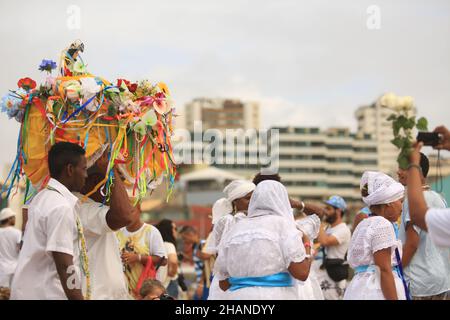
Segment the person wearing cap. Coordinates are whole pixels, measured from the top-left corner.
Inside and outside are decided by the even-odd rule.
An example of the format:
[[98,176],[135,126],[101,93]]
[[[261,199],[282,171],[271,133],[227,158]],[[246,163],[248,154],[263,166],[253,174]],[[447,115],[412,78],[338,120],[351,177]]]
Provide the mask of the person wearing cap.
[[19,254],[19,250],[21,239],[21,232],[14,227],[16,214],[11,208],[5,208],[0,211],[0,287],[10,288],[13,275],[16,268]]
[[325,201],[325,207],[324,212],[325,222],[329,225],[326,230],[322,224],[317,239],[321,246],[324,256],[323,266],[318,269],[318,263],[315,263],[315,270],[320,283],[325,300],[337,300],[342,299],[347,281],[344,279],[337,281],[333,280],[324,266],[325,266],[326,259],[339,259],[344,263],[349,244],[351,237],[351,231],[342,219],[344,215],[347,207],[346,203],[342,197],[335,195]]
[[[225,187],[224,192],[227,198],[221,198],[214,203],[212,210],[212,218],[213,228],[211,240],[205,247],[205,252],[216,255],[222,238],[232,227],[235,223],[247,215],[248,207],[252,194],[256,186],[252,182],[244,180],[235,180]],[[217,277],[213,277],[209,293],[208,300],[224,300],[227,293],[220,289],[219,282]]]
[[401,257],[402,245],[396,234],[398,232],[396,223],[402,211],[402,203],[404,196],[404,187],[393,179],[384,173],[367,171],[363,174],[360,185],[363,202],[371,209],[371,215],[359,223],[351,239],[348,254],[348,263],[356,273],[345,291],[344,300],[403,300],[409,296],[401,265]]
[[[435,245],[427,232],[413,223],[410,218],[408,202],[406,198],[403,203],[403,208],[399,228],[399,238],[402,242],[403,246],[402,262],[404,269],[405,277],[409,285],[411,295],[414,300],[445,300],[450,286],[450,248],[441,248]],[[429,169],[429,159],[422,153],[420,153],[420,174],[424,197],[428,207],[437,209],[446,207],[446,203],[439,193],[432,190],[426,183],[426,179]],[[406,187],[409,175],[408,170],[399,168],[398,172],[399,182]]]

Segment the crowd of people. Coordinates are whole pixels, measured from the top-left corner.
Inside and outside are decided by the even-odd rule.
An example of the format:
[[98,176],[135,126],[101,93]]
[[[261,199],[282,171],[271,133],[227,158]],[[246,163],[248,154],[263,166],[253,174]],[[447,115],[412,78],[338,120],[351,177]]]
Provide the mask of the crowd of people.
[[[335,194],[321,204],[305,202],[290,197],[278,174],[257,174],[252,181],[234,180],[224,189],[225,197],[216,201],[212,208],[212,231],[205,240],[201,239],[195,227],[185,226],[179,230],[173,221],[165,219],[153,226],[142,221],[139,206],[132,206],[120,173],[115,169],[110,200],[106,202],[101,188],[93,194],[89,191],[102,182],[108,164],[106,154],[88,169],[84,149],[77,145],[63,142],[54,145],[47,156],[51,178],[46,187],[34,197],[28,208],[28,217],[23,233],[15,228],[15,214],[9,207],[0,212],[0,297],[6,299],[128,299],[163,300],[189,298],[196,300],[415,300],[443,300],[449,298],[450,282],[450,210],[442,196],[430,189],[426,180],[429,169],[428,159],[421,151],[422,143],[415,143],[408,169],[398,169],[398,181],[382,172],[365,171],[360,181],[361,199],[366,205],[356,215],[351,229],[345,221],[349,214],[346,200]],[[180,271],[181,260],[192,261],[196,272],[191,296],[185,294],[188,289]],[[434,130],[441,135],[441,143],[434,148],[450,150],[450,132],[443,126]],[[179,250],[180,240],[190,251]]]

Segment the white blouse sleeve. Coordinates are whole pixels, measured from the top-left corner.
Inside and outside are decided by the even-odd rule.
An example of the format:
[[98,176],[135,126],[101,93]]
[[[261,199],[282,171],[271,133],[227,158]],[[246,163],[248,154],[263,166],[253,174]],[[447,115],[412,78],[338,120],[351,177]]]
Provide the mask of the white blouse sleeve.
[[306,258],[306,252],[304,246],[302,242],[302,235],[301,231],[297,230],[294,225],[287,225],[286,229],[285,234],[281,239],[281,243],[280,243],[286,268],[288,268],[293,261],[294,263],[301,262]]
[[386,219],[382,217],[378,217],[374,219],[368,231],[368,236],[370,237],[371,249],[373,253],[380,250],[388,248],[395,247],[397,244],[394,228],[391,222]]
[[226,249],[219,249],[219,253],[215,262],[213,272],[215,277],[217,277],[219,281],[222,280],[229,278],[228,270],[227,269],[225,256],[226,256],[225,250],[228,250]]

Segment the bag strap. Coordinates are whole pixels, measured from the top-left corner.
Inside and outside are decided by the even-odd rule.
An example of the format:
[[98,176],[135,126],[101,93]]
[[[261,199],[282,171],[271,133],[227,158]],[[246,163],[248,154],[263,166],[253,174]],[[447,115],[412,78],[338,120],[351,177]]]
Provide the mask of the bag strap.
[[[409,288],[406,282],[403,270],[402,262],[401,260],[400,253],[397,247],[395,249],[395,254],[398,268],[400,277],[402,281],[405,293],[406,298],[407,300],[411,300],[410,291],[409,293]],[[394,223],[392,223],[396,237],[397,240],[398,238],[398,226]]]

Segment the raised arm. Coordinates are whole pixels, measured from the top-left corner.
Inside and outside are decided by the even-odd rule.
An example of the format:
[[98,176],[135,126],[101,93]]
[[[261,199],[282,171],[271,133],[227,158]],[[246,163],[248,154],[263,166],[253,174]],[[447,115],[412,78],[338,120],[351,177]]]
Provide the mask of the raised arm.
[[106,220],[109,227],[113,230],[117,230],[130,224],[132,220],[133,208],[131,205],[125,186],[119,174],[118,170],[114,167],[114,177],[115,175],[114,183],[112,187],[112,191],[110,205],[110,209],[106,216]]
[[424,196],[422,186],[420,167],[420,151],[423,144],[421,143],[415,143],[414,148],[410,156],[410,165],[408,171],[408,180],[407,184],[408,200],[409,210],[411,221],[420,228],[427,231],[427,228],[425,220],[425,216],[428,209]]

